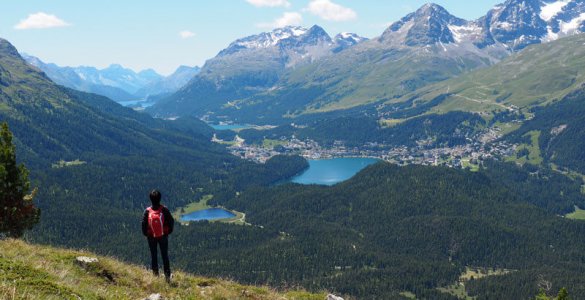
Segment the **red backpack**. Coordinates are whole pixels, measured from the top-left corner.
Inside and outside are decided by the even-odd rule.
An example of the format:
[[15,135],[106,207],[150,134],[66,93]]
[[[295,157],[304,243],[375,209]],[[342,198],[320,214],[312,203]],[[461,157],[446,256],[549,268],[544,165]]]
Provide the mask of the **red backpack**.
[[158,210],[155,210],[151,207],[148,208],[148,220],[149,230],[153,237],[156,238],[163,236],[165,234],[164,221],[163,206],[161,205]]

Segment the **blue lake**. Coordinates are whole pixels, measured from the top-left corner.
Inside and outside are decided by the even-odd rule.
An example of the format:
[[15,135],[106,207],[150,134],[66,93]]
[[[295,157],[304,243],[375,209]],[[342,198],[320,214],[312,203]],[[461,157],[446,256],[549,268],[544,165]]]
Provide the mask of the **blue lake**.
[[290,182],[302,184],[309,184],[332,185],[347,180],[366,167],[379,161],[378,159],[370,158],[334,158],[336,159],[313,160],[309,160],[309,168],[303,173],[291,179]]
[[151,106],[155,103],[154,102],[142,99],[140,100],[123,101],[117,102],[120,104],[124,106],[138,107],[136,106],[138,106],[142,108],[146,108]]
[[251,128],[253,126],[248,125],[236,124],[218,125],[219,124],[213,125],[215,124],[209,124],[209,126],[210,126],[216,130],[234,130]]
[[181,215],[180,220],[183,221],[201,221],[206,220],[210,221],[212,220],[227,219],[235,217],[236,215],[226,210],[219,208],[209,208],[211,209],[206,209],[183,215]]

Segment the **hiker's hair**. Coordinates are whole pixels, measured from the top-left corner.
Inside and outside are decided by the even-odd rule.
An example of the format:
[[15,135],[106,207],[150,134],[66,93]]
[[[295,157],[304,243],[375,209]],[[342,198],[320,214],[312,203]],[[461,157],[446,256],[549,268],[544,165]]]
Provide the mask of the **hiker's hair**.
[[153,189],[150,193],[149,195],[150,199],[153,204],[159,204],[161,199],[161,193],[157,189]]

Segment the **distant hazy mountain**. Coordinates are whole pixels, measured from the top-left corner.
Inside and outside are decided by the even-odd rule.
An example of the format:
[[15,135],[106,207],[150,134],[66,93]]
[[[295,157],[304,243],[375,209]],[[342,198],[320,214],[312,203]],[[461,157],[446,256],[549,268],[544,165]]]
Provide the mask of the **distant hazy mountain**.
[[140,98],[145,98],[149,96],[160,95],[165,94],[169,94],[173,93],[177,91],[190,81],[195,75],[199,73],[200,69],[199,67],[180,66],[175,72],[170,75],[151,82],[137,91],[134,95]]
[[294,27],[290,26],[236,40],[218,54],[215,58],[208,60],[199,73],[186,86],[170,97],[163,100],[150,109],[156,115],[196,114],[201,115],[211,110],[217,110],[224,106],[237,106],[234,100],[245,98],[270,89],[278,82],[286,71],[310,64],[336,52],[341,51],[364,40],[359,36],[351,34],[346,34],[334,40],[319,26],[314,26],[310,28]]
[[396,22],[384,31],[381,36],[370,40],[354,39],[346,33],[331,39],[319,28],[305,29],[294,27],[276,30],[236,41],[207,63],[200,74],[182,90],[152,108],[151,112],[158,115],[209,114],[226,115],[235,120],[252,122],[274,120],[310,113],[328,112],[389,101],[432,83],[449,79],[478,68],[488,67],[529,45],[553,41],[559,38],[580,33],[585,30],[585,0],[509,0],[491,9],[483,18],[467,21],[452,15],[438,4],[427,4]]
[[99,70],[93,67],[77,67],[72,69],[84,80],[91,83],[105,85],[120,88],[132,94],[149,83],[163,78],[152,69],[144,70],[137,73],[118,64],[111,64],[107,69]]
[[132,100],[136,98],[133,94],[150,83],[160,80],[164,78],[151,69],[145,70],[137,73],[120,65],[114,64],[105,69],[99,70],[97,68],[84,66],[76,67],[61,67],[52,63],[45,63],[36,57],[28,55],[23,55],[23,58],[29,63],[46,73],[49,78],[59,84],[77,90],[99,94],[110,98],[117,101],[123,101]]
[[27,62],[40,69],[52,80],[57,83],[64,86],[78,90],[97,94],[105,96],[116,101],[124,101],[133,99],[133,96],[128,92],[120,88],[106,85],[93,83],[85,80],[78,74],[74,68],[64,67],[60,67],[55,64],[47,64],[35,57],[23,54],[23,57]]

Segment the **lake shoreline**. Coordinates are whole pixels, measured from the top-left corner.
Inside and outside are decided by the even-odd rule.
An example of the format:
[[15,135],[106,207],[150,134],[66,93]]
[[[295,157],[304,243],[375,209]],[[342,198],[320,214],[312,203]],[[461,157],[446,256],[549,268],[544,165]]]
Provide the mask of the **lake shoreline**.
[[344,181],[349,179],[366,167],[382,160],[378,158],[352,157],[345,157],[341,158],[312,159],[308,160],[310,167],[298,175],[292,177],[286,182],[300,184],[314,184],[330,186]]
[[219,222],[240,225],[251,225],[245,221],[245,213],[240,212],[228,209],[222,206],[212,206],[207,204],[209,200],[213,199],[213,195],[204,195],[199,201],[190,203],[186,206],[178,208],[173,212],[173,217],[177,220],[183,225],[187,226],[192,222],[196,222],[205,221],[207,219],[195,220],[183,220],[183,216],[201,211],[213,209],[220,209],[228,212],[234,215],[234,216],[227,218],[211,219],[206,221],[212,222]]

